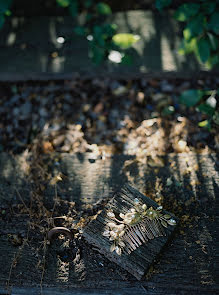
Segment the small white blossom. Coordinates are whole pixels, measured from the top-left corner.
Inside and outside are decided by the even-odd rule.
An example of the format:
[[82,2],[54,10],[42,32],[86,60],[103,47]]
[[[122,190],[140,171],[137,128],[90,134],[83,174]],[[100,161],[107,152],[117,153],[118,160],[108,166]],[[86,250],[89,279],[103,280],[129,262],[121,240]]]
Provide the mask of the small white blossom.
[[119,234],[119,237],[122,237],[125,233],[124,229],[123,232],[122,230]]
[[115,226],[116,228],[116,224],[112,222],[111,222],[107,224],[112,230]]
[[115,217],[115,214],[112,212],[108,212],[107,215],[108,217],[113,218]]
[[125,247],[125,243],[124,242],[120,240],[119,242],[119,246],[124,247]]
[[121,255],[121,248],[117,246],[116,246],[115,250],[118,255]]
[[108,237],[110,236],[110,231],[109,230],[105,230],[103,233],[103,236]]
[[116,247],[114,243],[113,243],[110,248],[110,252],[113,252],[114,251]]
[[120,213],[119,215],[123,220],[125,216],[123,213]]

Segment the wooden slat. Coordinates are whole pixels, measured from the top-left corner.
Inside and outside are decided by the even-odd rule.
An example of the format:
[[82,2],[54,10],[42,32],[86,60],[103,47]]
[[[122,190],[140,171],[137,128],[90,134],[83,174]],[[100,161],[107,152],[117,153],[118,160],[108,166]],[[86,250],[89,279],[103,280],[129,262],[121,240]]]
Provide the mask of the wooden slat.
[[[60,263],[60,246],[55,240],[46,252],[46,268],[43,281],[43,285],[56,290],[67,287],[73,290],[77,290],[78,294],[86,294],[87,290],[98,294],[106,292],[116,294],[161,294],[165,293],[174,294],[184,293],[201,294],[216,294],[219,290],[216,280],[216,219],[216,214],[215,210],[216,198],[219,194],[218,157],[214,154],[200,155],[193,153],[189,154],[171,154],[163,158],[165,165],[161,167],[151,167],[136,161],[125,168],[125,162],[131,157],[125,156],[117,156],[105,160],[97,159],[93,164],[89,160],[89,155],[72,155],[61,155],[60,160],[60,166],[53,165],[67,177],[64,182],[59,184],[58,193],[61,198],[70,201],[75,201],[78,208],[87,203],[93,204],[102,198],[108,197],[111,192],[128,181],[132,183],[140,192],[160,201],[165,209],[173,213],[180,218],[179,229],[172,240],[157,259],[145,280],[138,282],[124,270],[87,245],[85,241],[80,244],[81,256],[77,259],[71,261],[66,266]],[[34,230],[30,234],[31,240],[20,252],[16,266],[11,270],[10,285],[15,288],[14,294],[29,294],[30,286],[39,286],[41,277],[41,269],[36,266],[38,262],[37,250],[41,245]],[[9,233],[26,234],[27,228],[27,221],[26,216],[18,216],[9,220],[0,214],[0,279],[1,293],[8,279],[10,268],[14,257],[20,248],[12,245],[8,239]],[[23,199],[27,204],[30,196],[27,192],[28,186],[24,186],[25,180],[19,163],[11,165],[12,161],[10,156],[4,155],[1,166],[0,185],[2,189],[0,193],[1,207],[8,211],[7,206],[20,200],[15,195],[14,187],[8,183],[17,180],[16,187],[20,192]],[[43,197],[47,203],[53,205],[54,189],[48,187]],[[169,176],[175,182],[170,186],[166,185]],[[161,191],[161,196],[156,194],[158,186]],[[68,290],[64,290],[62,294],[68,294]]]

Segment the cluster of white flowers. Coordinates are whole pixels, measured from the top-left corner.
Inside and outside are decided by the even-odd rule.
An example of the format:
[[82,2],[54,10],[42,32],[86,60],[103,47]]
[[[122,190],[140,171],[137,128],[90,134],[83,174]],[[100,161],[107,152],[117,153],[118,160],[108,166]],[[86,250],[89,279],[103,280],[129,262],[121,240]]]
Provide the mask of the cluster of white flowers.
[[122,252],[122,249],[126,246],[123,240],[124,233],[125,235],[126,226],[134,226],[145,219],[146,217],[149,221],[154,219],[159,220],[164,227],[167,227],[167,224],[172,225],[176,225],[176,221],[170,217],[172,216],[165,214],[164,216],[161,212],[163,208],[160,206],[155,209],[153,207],[147,208],[146,204],[141,205],[139,199],[134,199],[135,208],[130,209],[126,214],[120,213],[119,215],[122,220],[118,220],[115,216],[115,214],[111,211],[108,212],[107,215],[110,219],[118,223],[113,222],[109,222],[106,224],[106,228],[104,232],[103,231],[103,236],[108,237],[110,241],[114,241],[110,248],[111,252],[115,251],[120,256]]
[[[107,227],[105,231],[103,232],[103,236],[108,237],[110,241],[114,241],[110,249],[111,252],[116,251],[117,255],[121,255],[122,251],[122,248],[125,247],[125,243],[122,240],[122,236],[123,236],[125,232],[124,228],[125,226],[123,223],[118,225],[117,224],[113,222],[109,222],[108,224],[107,222]],[[112,212],[108,212],[107,216],[111,217],[115,216]]]

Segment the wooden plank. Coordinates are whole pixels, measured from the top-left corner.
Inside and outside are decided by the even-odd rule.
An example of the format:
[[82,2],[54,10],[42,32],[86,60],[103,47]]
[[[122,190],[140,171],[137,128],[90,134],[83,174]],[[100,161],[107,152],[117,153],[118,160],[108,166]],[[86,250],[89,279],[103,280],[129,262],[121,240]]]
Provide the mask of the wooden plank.
[[[60,245],[54,241],[48,248],[46,254],[46,268],[43,280],[43,287],[49,290],[53,287],[57,290],[64,288],[63,294],[69,290],[78,290],[78,294],[86,294],[88,289],[98,293],[129,294],[162,294],[166,293],[171,294],[187,293],[198,294],[216,294],[219,290],[216,280],[217,267],[215,263],[216,259],[216,214],[215,210],[216,198],[219,194],[219,172],[218,158],[215,153],[202,155],[192,153],[188,154],[170,154],[162,158],[164,165],[159,167],[151,167],[135,160],[127,166],[128,156],[115,156],[105,160],[97,159],[93,162],[89,160],[89,155],[61,155],[57,166],[58,154],[55,158],[53,171],[57,170],[66,175],[65,181],[58,184],[58,196],[69,202],[74,201],[83,216],[83,205],[88,204],[94,204],[99,200],[107,198],[111,192],[128,181],[132,183],[141,193],[148,195],[153,199],[162,204],[164,208],[173,213],[180,218],[179,230],[175,233],[174,242],[170,242],[163,253],[156,260],[146,279],[139,282],[116,264],[111,262],[83,241],[79,246],[81,253],[79,258],[70,260],[65,266],[60,257]],[[10,286],[16,290],[23,290],[26,295],[32,286],[40,286],[41,270],[37,265],[42,256],[41,240],[36,229],[29,232],[30,240],[23,249],[12,245],[8,239],[8,234],[26,234],[28,222],[27,217],[23,215],[5,217],[0,209],[0,285],[3,291],[8,278],[11,266],[15,255],[19,252],[17,263],[12,269],[10,280]],[[17,188],[21,193],[23,200],[28,204],[30,194],[21,189],[25,181],[20,164],[14,165],[9,156],[4,155],[5,159],[1,164],[0,185],[5,187],[0,191],[1,209],[10,210],[9,205],[14,205],[15,188],[8,183],[20,178]],[[48,187],[43,197],[50,209],[53,205],[54,189]],[[172,179],[172,185],[167,185],[167,178]],[[62,253],[68,250],[63,247]],[[41,246],[41,253],[37,250]],[[66,273],[63,277],[63,268]],[[20,202],[18,197],[15,202]],[[68,248],[70,253],[73,248]]]
[[[155,209],[159,206],[152,200],[145,196],[129,185],[127,183],[120,191],[116,192],[112,200],[107,204],[105,208],[85,229],[83,235],[88,242],[95,246],[96,249],[110,260],[116,263],[133,275],[140,281],[163,247],[167,242],[175,227],[176,226],[169,226],[163,229],[165,233],[165,236],[154,237],[152,232],[150,230],[148,225],[145,226],[150,233],[148,238],[153,236],[153,239],[150,240],[138,247],[138,243],[142,241],[136,237],[136,234],[130,234],[130,238],[128,237],[129,241],[132,240],[133,242],[138,248],[129,254],[123,252],[120,257],[115,251],[111,252],[110,249],[112,242],[110,242],[108,237],[104,237],[103,234],[105,228],[108,222],[112,222],[106,213],[112,211],[118,216],[121,213],[126,214],[130,209],[135,207],[134,199],[137,198],[142,204],[146,204],[148,208],[152,207]],[[163,211],[163,214],[171,214],[176,222],[176,217],[167,211]],[[126,243],[125,249],[130,244]]]

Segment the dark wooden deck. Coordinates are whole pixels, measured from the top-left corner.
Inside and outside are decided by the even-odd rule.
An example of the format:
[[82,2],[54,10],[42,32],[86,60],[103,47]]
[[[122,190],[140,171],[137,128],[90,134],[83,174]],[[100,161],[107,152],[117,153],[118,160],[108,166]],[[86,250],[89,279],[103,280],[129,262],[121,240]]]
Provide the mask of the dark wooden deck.
[[[62,155],[58,165],[54,165],[54,168],[60,171],[68,177],[58,186],[58,193],[61,198],[74,202],[79,209],[88,203],[93,204],[102,199],[107,197],[116,189],[128,181],[143,193],[163,204],[164,208],[176,215],[180,221],[179,229],[156,260],[146,276],[142,281],[138,281],[124,270],[105,258],[82,240],[80,255],[73,259],[65,262],[60,257],[60,246],[54,241],[47,248],[45,255],[45,271],[43,280],[41,283],[41,271],[39,264],[38,250],[41,246],[40,241],[33,237],[23,247],[15,246],[9,241],[8,234],[26,235],[28,217],[25,214],[8,219],[4,218],[2,211],[0,217],[0,294],[40,294],[42,286],[42,294],[176,294],[217,294],[219,289],[216,279],[216,196],[219,196],[219,188],[218,159],[216,154],[201,155],[192,153],[190,154],[173,154],[163,157],[164,164],[159,167],[151,167],[136,161],[131,162],[127,165],[128,156],[116,156],[103,160],[91,160],[89,155]],[[13,159],[5,154],[0,154],[0,204],[2,210],[12,204],[20,201],[15,192],[18,190],[23,200],[28,203],[30,196],[30,184],[26,183],[21,157]],[[44,200],[49,203],[54,195],[52,189],[48,186],[45,191]],[[66,246],[66,251],[71,251],[71,248]],[[172,183],[166,181],[171,177]],[[16,265],[12,264],[16,257]]]

